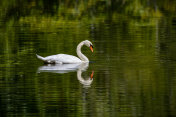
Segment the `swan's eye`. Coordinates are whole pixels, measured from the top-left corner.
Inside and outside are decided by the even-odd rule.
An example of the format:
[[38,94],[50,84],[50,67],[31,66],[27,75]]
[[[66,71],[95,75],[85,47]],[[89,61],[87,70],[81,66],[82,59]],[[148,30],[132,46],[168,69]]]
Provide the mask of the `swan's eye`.
[[91,43],[90,46],[91,47],[93,48],[93,45]]

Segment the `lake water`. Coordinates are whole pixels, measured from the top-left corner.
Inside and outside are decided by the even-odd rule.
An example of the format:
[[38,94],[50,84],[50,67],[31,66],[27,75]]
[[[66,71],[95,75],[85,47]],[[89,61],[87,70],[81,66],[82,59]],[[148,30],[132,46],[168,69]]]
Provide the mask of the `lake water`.
[[[64,116],[68,116],[117,117],[137,117],[141,116],[154,117],[176,116],[176,23],[176,17],[173,17],[172,10],[165,11],[161,4],[157,7],[163,8],[160,12],[159,8],[154,12],[149,12],[147,8],[143,10],[149,14],[144,16],[135,12],[124,12],[130,8],[135,8],[140,5],[146,5],[146,3],[134,5],[129,2],[130,6],[125,6],[119,9],[114,6],[119,3],[103,2],[98,1],[94,2],[72,3],[74,2],[60,2],[56,0],[50,1],[40,1],[22,2],[10,0],[9,3],[3,0],[0,9],[0,89],[0,111],[2,116],[39,116],[43,117]],[[90,63],[81,65],[78,69],[73,69],[69,70],[66,68],[74,68],[79,65],[44,65],[41,61],[36,58],[36,54],[45,56],[63,53],[77,56],[76,53],[76,47],[82,40],[90,40],[94,46],[94,50],[93,54],[85,45],[81,51],[89,58]],[[168,15],[164,15],[170,12],[172,12]],[[170,8],[176,7],[171,5]]]

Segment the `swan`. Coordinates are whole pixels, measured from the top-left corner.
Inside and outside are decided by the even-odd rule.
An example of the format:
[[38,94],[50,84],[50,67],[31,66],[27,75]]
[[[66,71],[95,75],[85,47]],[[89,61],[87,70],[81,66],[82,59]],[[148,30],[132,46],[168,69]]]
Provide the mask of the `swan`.
[[85,45],[90,48],[90,49],[93,53],[93,45],[89,40],[85,40],[85,41],[80,42],[78,45],[76,50],[78,57],[72,55],[64,54],[50,55],[52,56],[43,57],[39,55],[36,54],[37,58],[41,60],[45,63],[52,64],[63,64],[78,63],[85,62],[89,62],[89,60],[83,53],[82,55],[81,49],[83,45]]

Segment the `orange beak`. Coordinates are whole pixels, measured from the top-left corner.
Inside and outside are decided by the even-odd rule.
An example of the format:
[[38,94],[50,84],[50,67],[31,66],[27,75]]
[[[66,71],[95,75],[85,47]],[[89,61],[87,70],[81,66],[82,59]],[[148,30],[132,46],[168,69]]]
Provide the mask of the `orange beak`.
[[94,46],[90,45],[90,49],[93,53],[93,47]]
[[93,70],[90,77],[91,77],[92,80],[94,73],[94,71]]

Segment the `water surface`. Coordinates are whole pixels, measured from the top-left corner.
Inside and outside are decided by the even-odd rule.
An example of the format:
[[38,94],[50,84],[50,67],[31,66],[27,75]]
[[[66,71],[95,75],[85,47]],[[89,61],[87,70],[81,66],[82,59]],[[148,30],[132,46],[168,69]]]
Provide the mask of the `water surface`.
[[[130,117],[147,116],[175,116],[176,102],[176,40],[176,19],[173,14],[175,6],[168,2],[170,10],[163,1],[159,4],[156,2],[136,2],[136,5],[132,2],[124,1],[115,2],[111,1],[79,2],[41,1],[43,0],[28,2],[10,0],[8,3],[3,0],[0,9],[0,61],[0,109],[2,116],[42,116],[46,117],[53,116],[97,116],[101,117],[106,116],[110,116],[115,117],[120,116]],[[61,53],[76,55],[76,47],[82,40],[90,40],[94,46],[94,54],[86,46],[82,48],[82,52],[88,57],[91,62],[85,65],[44,65],[41,61],[36,58],[36,53],[42,56],[46,56]],[[93,78],[90,77],[93,72]]]

